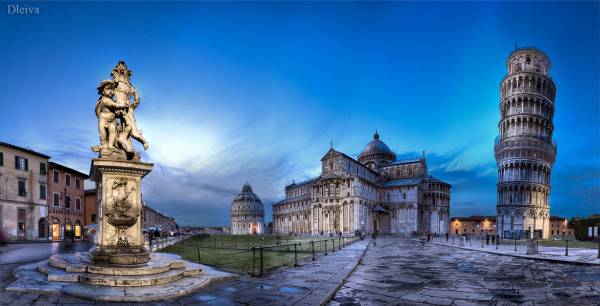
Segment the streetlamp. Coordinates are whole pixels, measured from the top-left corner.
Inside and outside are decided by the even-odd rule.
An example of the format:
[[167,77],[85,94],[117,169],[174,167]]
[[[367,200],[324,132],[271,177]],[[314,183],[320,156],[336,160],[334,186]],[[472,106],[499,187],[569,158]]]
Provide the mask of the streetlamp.
[[64,219],[63,223],[64,225],[63,236],[63,240],[66,241],[67,239],[67,207],[70,206],[70,197],[68,193],[67,194],[67,190],[66,186],[65,186],[63,194],[64,198],[64,209],[63,207]]

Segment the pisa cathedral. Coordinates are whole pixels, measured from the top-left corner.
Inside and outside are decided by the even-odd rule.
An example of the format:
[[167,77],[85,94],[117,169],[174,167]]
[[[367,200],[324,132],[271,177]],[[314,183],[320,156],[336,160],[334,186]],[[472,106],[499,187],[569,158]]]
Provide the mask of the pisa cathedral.
[[449,229],[450,199],[450,185],[429,175],[425,157],[407,160],[397,160],[395,155],[380,138],[376,132],[372,141],[368,143],[357,160],[332,148],[321,158],[322,172],[318,177],[299,183],[294,183],[285,187],[285,199],[273,205],[273,229],[275,234],[336,234],[341,233],[352,234],[357,230],[369,233],[376,230],[382,233],[390,233],[408,235],[427,232],[445,234]]
[[495,157],[498,168],[497,201],[497,230],[504,238],[521,237],[531,237],[548,238],[550,209],[549,197],[550,191],[550,174],[556,155],[557,147],[552,138],[553,128],[554,103],[556,88],[550,74],[550,61],[547,55],[537,48],[518,48],[510,54],[506,63],[508,73],[500,84],[500,111],[499,134],[495,144]]

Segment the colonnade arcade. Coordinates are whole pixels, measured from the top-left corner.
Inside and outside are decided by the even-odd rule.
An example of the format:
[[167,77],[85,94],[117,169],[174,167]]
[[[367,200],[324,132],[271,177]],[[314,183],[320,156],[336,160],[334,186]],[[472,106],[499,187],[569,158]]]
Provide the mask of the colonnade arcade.
[[547,77],[537,74],[529,72],[519,72],[518,76],[507,77],[502,83],[501,88],[501,99],[511,95],[525,92],[530,93],[542,94],[553,100],[555,99],[555,95],[556,89],[554,83]]
[[546,119],[534,116],[522,115],[515,115],[501,121],[500,126],[500,137],[503,138],[514,136],[526,136],[539,137],[545,139],[550,139],[554,128],[552,123]]
[[339,204],[317,203],[312,206],[313,223],[312,234],[331,233],[337,233],[341,232],[345,234],[353,234],[355,230],[363,230],[369,232],[372,230],[372,214],[371,210],[374,204],[369,202],[360,200],[356,202],[354,200],[344,201]]
[[499,208],[498,213],[500,217],[497,221],[498,229],[503,238],[523,238],[544,237],[548,237],[549,221],[549,208],[524,209],[520,208],[509,207],[507,208]]
[[551,104],[547,99],[537,96],[532,96],[529,94],[521,94],[505,99],[501,104],[501,120],[513,115],[524,114],[529,114],[551,119],[553,116],[553,108]]
[[498,203],[502,205],[529,204],[544,206],[548,206],[550,189],[546,186],[543,186],[527,184],[503,184],[498,187]]
[[498,166],[498,178],[499,182],[518,181],[526,181],[549,185],[550,181],[551,168],[549,165],[537,163],[528,159],[527,161],[503,161]]

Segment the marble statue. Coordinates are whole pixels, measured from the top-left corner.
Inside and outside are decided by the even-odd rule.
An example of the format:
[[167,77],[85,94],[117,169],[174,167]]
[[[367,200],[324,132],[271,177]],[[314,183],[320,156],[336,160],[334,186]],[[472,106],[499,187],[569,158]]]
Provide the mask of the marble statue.
[[141,143],[146,151],[150,147],[148,143],[137,128],[134,112],[140,102],[139,96],[135,87],[131,84],[130,79],[132,72],[123,61],[120,61],[111,72],[112,80],[103,80],[98,87],[98,93],[100,96],[96,103],[96,114],[98,118],[98,127],[100,139],[100,145],[93,146],[92,150],[99,153],[99,158],[111,158],[133,160],[140,160],[140,154],[133,149],[131,138],[135,139]]
[[139,105],[140,99],[137,91],[130,81],[132,73],[124,62],[120,61],[113,69],[111,73],[112,79],[102,81],[98,87],[99,98],[96,103],[95,112],[98,118],[98,125],[100,144],[92,147],[92,151],[100,153],[98,157],[92,160],[91,177],[95,182],[98,190],[98,209],[99,213],[98,230],[95,240],[95,246],[90,252],[91,260],[124,265],[142,264],[149,261],[149,252],[144,248],[145,238],[142,233],[141,213],[142,209],[141,192],[141,179],[152,170],[153,165],[140,161],[140,154],[134,150],[131,139],[135,139],[143,145],[144,149],[148,149],[148,143],[137,128],[134,112]]

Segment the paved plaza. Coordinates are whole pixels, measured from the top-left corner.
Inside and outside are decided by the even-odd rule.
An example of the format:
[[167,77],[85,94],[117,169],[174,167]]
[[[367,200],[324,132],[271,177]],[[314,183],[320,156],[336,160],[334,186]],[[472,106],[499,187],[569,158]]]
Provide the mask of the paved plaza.
[[441,237],[436,239],[432,243],[454,247],[490,253],[534,259],[543,259],[548,261],[559,262],[585,264],[593,264],[600,265],[600,258],[598,257],[599,249],[583,248],[576,248],[570,247],[568,250],[568,255],[565,255],[565,247],[538,246],[538,254],[532,255],[527,255],[527,245],[516,244],[516,249],[514,244],[510,244],[510,240],[500,245],[489,244],[489,246],[481,241],[486,239],[476,240],[472,240],[471,243],[464,243],[460,246],[458,239],[445,241],[445,238]]
[[[300,267],[282,267],[261,278],[246,276],[241,276],[234,280],[213,284],[199,292],[183,298],[152,303],[146,302],[142,305],[272,305],[318,305],[326,302],[334,295],[336,290],[357,264],[367,248],[369,241],[364,239],[334,252],[330,251],[327,256],[321,255],[314,262],[309,259],[300,263]],[[65,304],[84,305],[111,305],[113,303],[97,302],[64,295],[57,295],[9,292],[3,289],[14,280],[10,272],[16,265],[11,263],[1,270],[0,287],[0,305],[61,305]]]
[[[600,305],[600,266],[565,264],[508,256],[504,256],[440,245],[430,244],[418,247],[415,240],[409,238],[383,237],[370,244],[368,240],[358,242],[339,251],[318,257],[316,261],[302,261],[300,267],[282,267],[261,278],[242,276],[236,279],[214,284],[194,294],[180,299],[144,304],[149,305],[317,305],[328,302],[330,306],[339,305],[554,305]],[[110,303],[96,302],[63,295],[6,292],[3,288],[14,279],[9,271],[20,264],[2,264],[0,272],[0,305],[110,305]],[[53,248],[59,252],[85,248],[84,243],[70,247],[57,245]],[[33,249],[47,247],[32,245]]]
[[329,305],[510,305],[514,304],[533,305],[600,305],[600,266],[564,264],[509,256],[503,256],[432,244],[419,248],[412,239],[388,238],[381,238],[369,247],[361,263],[337,293]]

